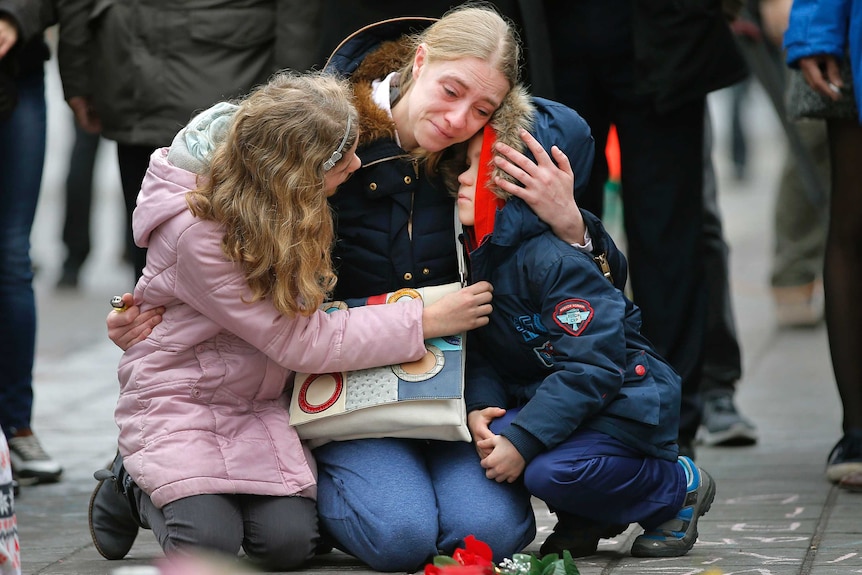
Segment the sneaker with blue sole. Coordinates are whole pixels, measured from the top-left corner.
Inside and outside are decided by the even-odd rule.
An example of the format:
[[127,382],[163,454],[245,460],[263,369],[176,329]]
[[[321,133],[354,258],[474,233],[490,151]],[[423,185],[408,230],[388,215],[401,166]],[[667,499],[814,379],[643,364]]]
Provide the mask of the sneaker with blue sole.
[[679,457],[678,462],[685,471],[687,483],[686,496],[682,507],[675,517],[652,529],[647,530],[634,541],[630,553],[636,557],[677,557],[685,555],[692,548],[698,537],[697,524],[699,518],[709,510],[716,494],[715,482],[705,470],[698,468],[689,457]]

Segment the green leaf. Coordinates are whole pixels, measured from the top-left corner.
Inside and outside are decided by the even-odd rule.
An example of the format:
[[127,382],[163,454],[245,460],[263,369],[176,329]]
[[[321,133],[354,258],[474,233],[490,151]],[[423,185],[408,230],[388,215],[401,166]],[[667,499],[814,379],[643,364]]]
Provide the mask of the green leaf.
[[571,554],[568,550],[564,550],[563,555],[563,562],[565,570],[565,575],[580,575],[579,569],[577,567]]
[[456,560],[449,556],[438,555],[433,558],[433,565],[439,567],[447,566],[452,565],[458,565],[458,562]]
[[543,560],[543,567],[541,575],[565,575],[562,572],[562,563],[559,559],[546,563]]
[[550,567],[551,569],[558,560],[559,560],[559,556],[556,554],[550,554],[542,558],[541,563],[542,561],[543,572],[547,572]]
[[562,559],[558,554],[551,553],[540,559],[535,554],[514,554],[511,559],[511,562],[507,569],[502,569],[501,572],[505,575],[581,575],[575,564],[570,552],[568,550],[564,550]]

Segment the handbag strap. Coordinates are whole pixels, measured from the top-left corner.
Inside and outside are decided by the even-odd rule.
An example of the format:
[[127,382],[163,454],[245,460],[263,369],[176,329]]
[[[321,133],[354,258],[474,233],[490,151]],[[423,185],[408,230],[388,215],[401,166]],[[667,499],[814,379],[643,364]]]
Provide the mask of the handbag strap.
[[460,284],[462,288],[467,285],[467,273],[466,256],[461,238],[463,230],[458,214],[457,203],[454,210],[454,221],[455,241],[458,263]]

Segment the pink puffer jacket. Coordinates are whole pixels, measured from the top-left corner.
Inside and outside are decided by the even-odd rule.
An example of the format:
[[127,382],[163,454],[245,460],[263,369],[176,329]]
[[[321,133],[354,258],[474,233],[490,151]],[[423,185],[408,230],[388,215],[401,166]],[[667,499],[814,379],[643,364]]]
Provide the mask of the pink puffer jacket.
[[311,456],[289,424],[286,407],[294,371],[320,373],[419,360],[425,353],[421,324],[422,304],[420,300],[291,318],[283,317],[267,300],[248,304],[249,291],[239,267],[225,258],[220,246],[223,232],[219,224],[194,218],[187,208],[185,194],[196,186],[195,175],[169,164],[166,148],[154,151],[138,200],[133,224],[137,244],[148,247],[147,266],[134,294],[142,309],[165,305],[163,320],[146,340],[127,350],[119,365],[120,396],[114,416],[120,429],[120,449],[128,472],[159,508],[177,499],[196,494],[239,493],[278,496],[316,496],[315,469]]

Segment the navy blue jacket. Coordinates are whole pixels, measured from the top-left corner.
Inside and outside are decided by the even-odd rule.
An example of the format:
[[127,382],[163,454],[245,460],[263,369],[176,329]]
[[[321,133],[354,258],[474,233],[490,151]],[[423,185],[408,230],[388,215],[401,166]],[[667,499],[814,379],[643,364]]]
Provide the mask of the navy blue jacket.
[[[543,451],[552,449],[581,427],[601,431],[648,455],[675,461],[680,404],[680,377],[640,333],[641,311],[623,294],[626,278],[626,261],[596,216],[583,212],[594,246],[590,255],[558,239],[524,202],[512,197],[496,215],[493,233],[485,237],[477,248],[467,241],[472,282],[487,280],[494,285],[493,311],[488,326],[467,333],[467,411],[491,407],[523,407],[510,426],[500,432],[512,442],[527,462]],[[572,132],[565,122],[581,118],[564,107],[550,109],[551,115],[541,114],[533,132],[546,149],[560,141],[559,134]],[[612,280],[606,278],[592,254],[603,254],[609,263]],[[555,113],[563,112],[562,123]]]
[[[559,240],[520,199],[512,198],[498,214],[493,235],[470,254],[471,281],[488,280],[494,285],[494,308],[489,325],[467,334],[467,411],[490,407],[523,407],[510,426],[501,433],[511,441],[528,462],[539,453],[553,448],[582,426],[601,431],[648,455],[675,460],[680,404],[680,378],[640,332],[640,310],[605,277],[593,257]],[[589,226],[596,252],[619,252],[596,218]],[[618,270],[613,278],[617,283],[625,281]]]
[[[327,64],[327,70],[350,77],[355,90],[360,117],[360,142],[356,151],[363,164],[329,201],[335,213],[337,241],[333,254],[338,280],[334,295],[335,299],[366,297],[406,287],[420,287],[458,281],[458,271],[455,247],[454,203],[439,178],[428,175],[424,166],[396,143],[394,122],[370,100],[370,84],[398,68],[399,55],[395,46],[381,46],[382,41],[399,37],[405,32],[422,28],[434,20],[417,18],[385,22],[361,30],[343,42]],[[381,63],[375,66],[370,57]],[[412,225],[412,236],[407,226]]]

